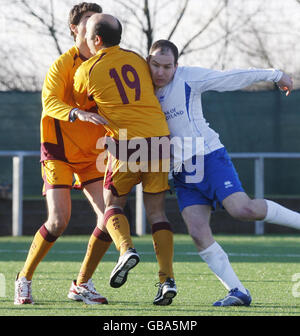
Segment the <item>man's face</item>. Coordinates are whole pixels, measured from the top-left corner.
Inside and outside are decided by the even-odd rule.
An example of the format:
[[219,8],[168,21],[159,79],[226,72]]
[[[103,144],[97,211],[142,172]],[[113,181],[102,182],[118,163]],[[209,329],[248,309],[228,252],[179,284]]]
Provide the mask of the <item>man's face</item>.
[[100,39],[96,36],[97,37],[93,37],[94,26],[95,24],[96,15],[87,20],[86,28],[86,32],[85,39],[86,37],[86,42],[90,51],[92,55],[95,55],[97,53],[96,40],[98,41]]
[[82,42],[85,41],[86,31],[86,26],[88,19],[96,12],[89,11],[85,13],[84,13],[81,18],[79,23],[76,27],[76,32],[75,30],[77,40]]
[[157,88],[160,88],[165,86],[172,81],[175,72],[177,68],[177,64],[174,64],[174,56],[171,50],[167,50],[162,53],[160,49],[157,49],[149,56],[148,61],[154,86]]

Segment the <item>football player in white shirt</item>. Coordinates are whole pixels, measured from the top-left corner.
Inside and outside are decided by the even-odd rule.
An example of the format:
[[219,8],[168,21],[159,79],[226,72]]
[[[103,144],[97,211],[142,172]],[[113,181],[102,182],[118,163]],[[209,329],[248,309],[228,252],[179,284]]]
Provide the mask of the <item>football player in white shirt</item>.
[[[172,139],[177,138],[172,154],[173,164],[173,178],[180,210],[189,232],[194,241],[200,256],[220,280],[228,291],[226,297],[215,302],[214,306],[250,305],[252,299],[249,292],[242,284],[232,268],[227,255],[222,248],[214,239],[209,225],[212,208],[218,203],[222,205],[232,217],[245,221],[263,220],[267,222],[300,229],[300,214],[283,207],[273,201],[262,199],[250,199],[245,192],[238,177],[237,173],[226,150],[220,141],[217,133],[210,128],[203,115],[201,101],[201,94],[206,91],[231,91],[241,89],[260,81],[272,81],[277,83],[278,87],[289,95],[294,86],[292,80],[288,75],[281,71],[273,69],[241,69],[226,71],[219,71],[196,67],[178,67],[178,49],[173,43],[167,40],[159,40],[152,45],[148,58],[149,65],[157,97],[160,102],[167,119]],[[186,138],[199,139],[204,139],[204,146],[200,147],[189,141],[185,141]],[[181,148],[186,153],[182,155]]]

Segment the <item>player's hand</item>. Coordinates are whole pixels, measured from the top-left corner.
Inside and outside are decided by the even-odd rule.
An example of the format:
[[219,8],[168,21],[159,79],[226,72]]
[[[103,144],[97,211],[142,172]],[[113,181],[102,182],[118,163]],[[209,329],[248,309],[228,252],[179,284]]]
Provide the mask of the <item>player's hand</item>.
[[93,123],[97,125],[104,125],[108,124],[107,120],[98,114],[96,113],[88,112],[81,110],[77,110],[76,113],[77,118],[82,121],[89,122]]
[[282,90],[286,92],[286,96],[288,96],[293,89],[293,82],[291,77],[284,73],[283,74],[281,78],[277,83],[278,87]]

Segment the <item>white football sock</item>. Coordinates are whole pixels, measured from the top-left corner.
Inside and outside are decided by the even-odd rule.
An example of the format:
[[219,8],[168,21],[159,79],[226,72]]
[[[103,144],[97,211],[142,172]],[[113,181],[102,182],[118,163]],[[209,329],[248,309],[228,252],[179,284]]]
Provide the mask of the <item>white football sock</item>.
[[267,204],[267,214],[263,221],[265,221],[270,223],[282,225],[294,228],[300,230],[300,214],[297,212],[288,209],[274,202],[269,200],[265,200]]
[[247,294],[245,287],[241,283],[234,271],[230,263],[227,255],[222,248],[217,242],[215,242],[204,250],[199,253],[200,257],[206,262],[209,267],[215,274],[219,279],[228,291],[232,289],[237,288],[243,293]]

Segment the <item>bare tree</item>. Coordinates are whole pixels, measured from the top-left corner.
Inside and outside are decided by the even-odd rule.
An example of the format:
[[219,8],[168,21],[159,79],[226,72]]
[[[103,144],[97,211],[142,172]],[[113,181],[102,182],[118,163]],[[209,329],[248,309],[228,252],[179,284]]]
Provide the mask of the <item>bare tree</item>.
[[[128,30],[127,38],[124,42],[127,46],[136,50],[143,55],[147,55],[152,44],[159,32],[159,38],[164,38],[169,40],[176,39],[177,34],[184,32],[186,28],[190,28],[190,33],[183,38],[179,37],[180,43],[176,43],[179,48],[179,57],[195,55],[200,52],[211,55],[211,59],[210,66],[216,66],[225,69],[227,65],[227,59],[234,57],[232,50],[232,45],[236,44],[236,39],[241,41],[242,45],[245,41],[241,33],[247,26],[251,30],[254,37],[260,44],[255,52],[261,56],[268,57],[267,51],[264,47],[263,37],[253,24],[251,20],[263,11],[260,4],[252,10],[247,12],[243,11],[243,3],[230,0],[226,0],[212,1],[210,6],[206,6],[203,0],[203,9],[201,13],[207,14],[196,18],[193,12],[195,3],[189,0],[179,1],[166,1],[152,0],[150,5],[150,0],[115,0],[115,3],[119,5],[118,9],[126,30]],[[135,39],[130,39],[131,34],[135,36]],[[156,23],[160,17],[160,26]],[[164,12],[164,19],[159,15]],[[120,7],[123,8],[123,12],[119,10]]]
[[215,22],[222,12],[227,5],[227,1],[226,0],[222,3],[221,1],[221,6],[218,4],[215,9],[214,8],[213,14],[196,32],[196,33],[191,36],[185,43],[181,49],[179,53],[179,57],[187,53],[188,53],[192,52],[190,47],[191,47],[193,42],[197,39],[211,26],[213,22]]
[[[126,44],[130,47],[137,49],[142,55],[147,55],[154,40],[155,35],[162,30],[162,26],[168,26],[168,31],[165,31],[164,36],[165,39],[171,40],[180,29],[185,29],[182,25],[184,17],[187,13],[188,7],[192,5],[190,0],[178,1],[167,1],[155,0],[151,1],[151,7],[149,0],[136,1],[116,0],[114,1],[123,8],[123,15],[121,11],[122,20],[125,26],[131,26],[135,32],[135,36],[140,31],[140,37],[134,45],[132,42]],[[218,2],[213,10],[211,15],[206,22],[201,23],[195,32],[184,41],[183,45],[179,51],[179,57],[189,52],[194,43],[218,18],[224,9],[228,0],[223,0]],[[174,11],[175,6],[175,11],[174,15],[168,23],[165,19],[161,26],[157,26],[157,18],[162,11],[165,15],[171,8]],[[144,39],[146,41],[144,50],[141,46]]]
[[[251,6],[245,6],[246,1],[231,0],[112,0],[106,3],[111,7],[104,11],[111,12],[121,19],[124,31],[122,43],[125,47],[135,50],[145,57],[148,53],[150,48],[156,39],[164,38],[174,41],[179,48],[180,63],[187,62],[192,65],[196,63],[204,66],[223,69],[234,66],[236,61],[242,59],[242,66],[259,66],[278,67],[279,60],[283,59],[287,62],[290,51],[283,47],[279,53],[274,51],[274,42],[278,52],[280,44],[287,43],[279,27],[285,27],[282,18],[274,17],[272,21],[269,15],[269,3],[256,0],[251,0]],[[2,61],[0,65],[0,90],[40,90],[46,72],[49,66],[58,56],[69,48],[73,42],[68,32],[65,16],[74,4],[74,0],[66,0],[62,2],[58,0],[1,0],[6,2],[4,9],[11,8],[8,14],[2,14],[8,25],[15,27],[16,35],[5,40],[5,34],[0,35],[2,47],[0,51]],[[289,27],[288,33],[296,38],[299,30]],[[18,39],[19,44],[17,49],[14,41],[14,37]],[[296,8],[300,0],[288,0],[295,3]],[[277,27],[279,18],[282,26]]]
[[[71,40],[66,31],[67,24],[57,17],[57,3],[53,0],[45,1],[16,0],[7,3],[5,17],[5,31],[9,37],[6,37],[4,33],[0,36],[6,42],[1,44],[7,47],[0,50],[2,61],[0,68],[0,90],[6,90],[37,91],[41,89],[43,77],[43,63],[45,58],[54,59],[62,53],[67,40]],[[18,48],[12,42],[17,35],[19,41]],[[22,49],[22,55],[19,54]]]
[[[36,11],[34,10],[32,6],[30,6],[27,0],[21,0],[20,2],[29,15],[39,20],[43,27],[45,27],[49,34],[53,40],[57,51],[59,55],[62,54],[62,49],[59,43],[57,35],[56,22],[56,20],[54,14],[54,9],[53,0],[49,0],[49,6],[45,6],[44,4],[40,6],[42,13],[40,14]],[[48,16],[48,20],[44,19]]]
[[[32,5],[30,5],[28,0],[20,0],[20,3],[24,10],[28,15],[26,17],[30,19],[34,18],[40,22],[41,26],[45,29],[47,34],[53,41],[58,55],[63,53],[58,37],[58,33],[57,26],[60,25],[61,27],[61,22],[56,22],[59,20],[55,17],[54,10],[54,4],[53,0],[49,0],[46,4],[41,2],[39,6],[39,11],[35,9]],[[28,20],[24,19],[16,18],[16,21],[26,26],[30,29],[32,28],[32,24]]]

